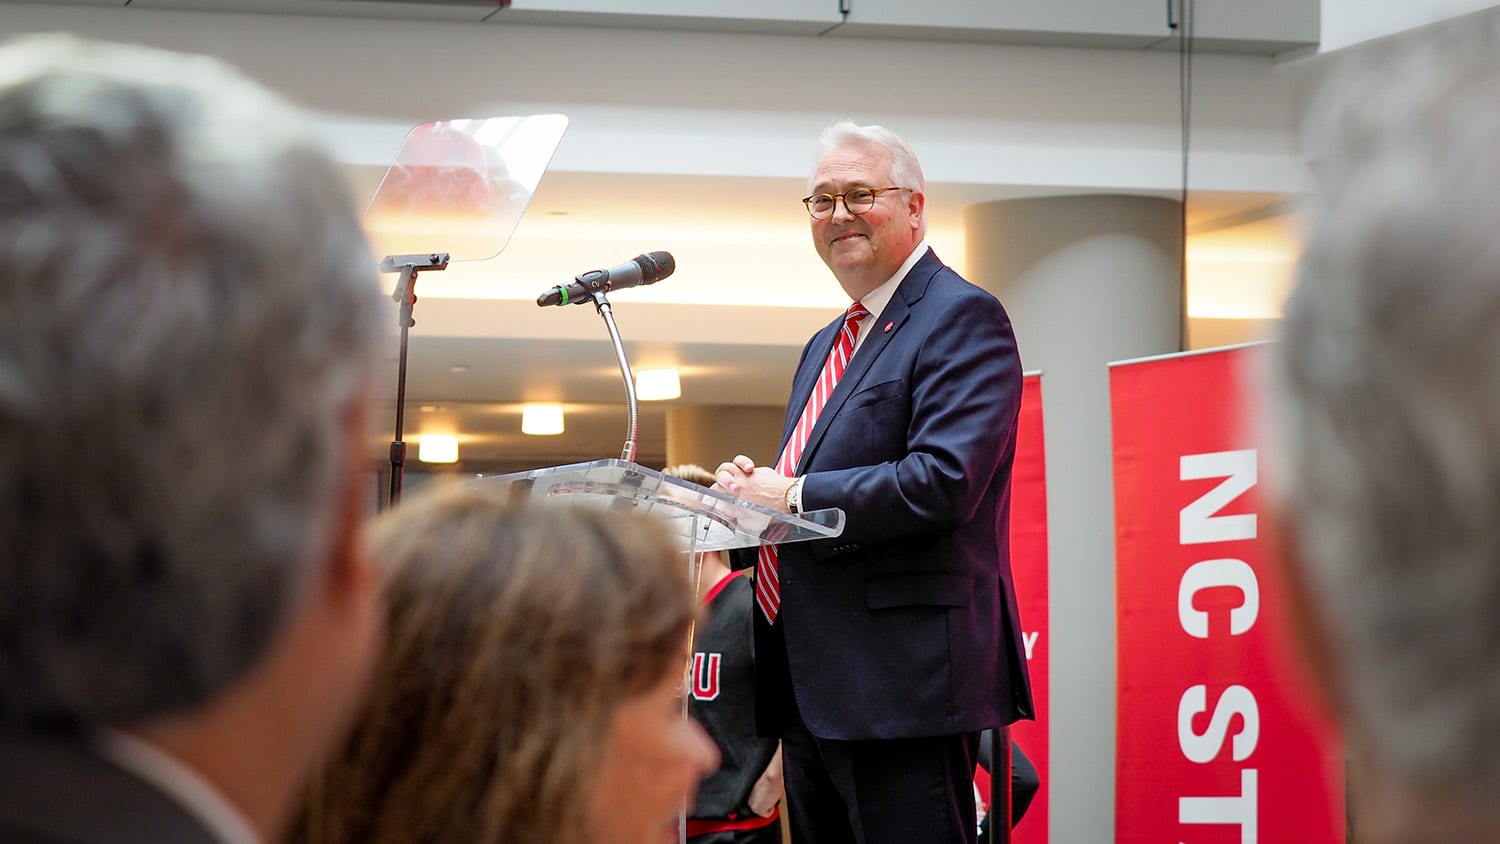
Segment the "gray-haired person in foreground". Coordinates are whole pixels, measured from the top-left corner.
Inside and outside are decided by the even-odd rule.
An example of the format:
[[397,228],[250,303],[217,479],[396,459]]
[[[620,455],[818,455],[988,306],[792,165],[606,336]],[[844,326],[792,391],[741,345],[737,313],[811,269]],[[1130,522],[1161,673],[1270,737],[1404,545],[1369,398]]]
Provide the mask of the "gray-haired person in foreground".
[[378,585],[356,539],[370,485],[361,479],[365,408],[383,339],[381,301],[372,257],[333,165],[303,132],[301,118],[281,101],[213,60],[51,36],[14,41],[0,48],[0,556],[0,839],[9,842],[254,842],[278,838],[295,795],[324,750],[340,737],[365,680],[379,633]]
[[1377,47],[1316,111],[1332,133],[1312,162],[1320,182],[1295,292],[1287,303],[1280,340],[1267,351],[1274,487],[1306,649],[1348,731],[1351,817],[1358,842],[1475,842],[1500,840],[1500,405],[1500,58],[1500,42],[1489,22],[1464,24],[1418,35],[1419,43]]

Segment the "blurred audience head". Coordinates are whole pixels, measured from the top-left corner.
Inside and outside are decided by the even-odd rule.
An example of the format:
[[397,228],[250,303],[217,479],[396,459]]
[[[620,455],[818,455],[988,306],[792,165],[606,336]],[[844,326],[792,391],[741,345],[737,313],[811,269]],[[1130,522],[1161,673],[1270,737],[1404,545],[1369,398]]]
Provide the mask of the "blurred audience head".
[[301,116],[258,86],[212,59],[51,36],[22,39],[0,49],[0,391],[0,599],[0,718],[9,724],[76,723],[130,724],[198,706],[241,677],[272,648],[280,630],[312,601],[354,519],[353,481],[361,459],[360,424],[378,356],[380,295],[372,259],[335,167],[304,132]]
[[[302,116],[266,90],[212,59],[55,36],[20,38],[0,51],[0,491],[0,728],[73,735],[104,727],[129,731],[199,770],[269,836],[320,750],[338,740],[367,674],[378,632],[377,586],[358,549],[358,524],[364,512],[363,418],[383,339],[380,290],[372,258],[336,168],[306,132]],[[252,746],[263,773],[234,772],[236,754]]]
[[311,842],[403,842],[412,840],[581,844],[675,840],[671,825],[698,782],[716,763],[716,751],[701,730],[684,716],[679,696],[695,602],[679,550],[663,526],[643,516],[542,504],[506,504],[482,487],[451,487],[412,497],[377,522],[369,544],[386,577],[389,612],[386,658],[377,670],[372,696],[346,747],[314,786],[298,839]]
[[1495,840],[1500,786],[1500,499],[1500,143],[1500,43],[1490,15],[1360,49],[1310,112],[1319,125],[1310,137],[1318,188],[1311,204],[1306,248],[1277,342],[1268,350],[1269,430],[1274,456],[1272,483],[1284,523],[1294,585],[1300,586],[1310,649],[1346,722],[1355,757],[1352,803],[1361,840]]
[[[731,571],[724,551],[698,551],[692,558],[692,573],[696,593],[702,598],[725,576]],[[665,467],[662,471],[664,475],[680,479],[705,487],[713,487],[716,481],[714,475],[705,468],[697,464],[685,463]]]
[[699,464],[684,463],[665,467],[662,471],[664,475],[673,477],[706,487],[712,487],[716,480],[713,474]]

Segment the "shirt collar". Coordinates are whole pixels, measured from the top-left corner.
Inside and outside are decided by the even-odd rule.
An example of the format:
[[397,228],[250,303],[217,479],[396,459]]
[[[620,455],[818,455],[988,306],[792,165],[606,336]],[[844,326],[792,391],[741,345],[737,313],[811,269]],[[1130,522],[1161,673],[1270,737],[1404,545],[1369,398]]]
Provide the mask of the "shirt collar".
[[927,253],[929,249],[924,239],[912,251],[893,276],[872,290],[859,300],[872,315],[860,322],[856,343],[856,348],[869,333],[878,320],[902,281],[918,261]]
[[153,786],[190,814],[206,828],[223,844],[264,844],[249,822],[229,800],[207,780],[182,762],[148,743],[119,730],[103,729],[97,736],[96,745],[100,754],[114,764]]

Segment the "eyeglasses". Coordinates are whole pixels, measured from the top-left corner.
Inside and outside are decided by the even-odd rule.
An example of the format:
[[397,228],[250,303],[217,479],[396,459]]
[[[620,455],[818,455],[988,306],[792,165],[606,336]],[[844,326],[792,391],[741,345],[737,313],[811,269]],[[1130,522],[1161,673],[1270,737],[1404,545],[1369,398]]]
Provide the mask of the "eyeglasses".
[[858,216],[871,211],[877,197],[889,191],[907,189],[893,186],[879,189],[857,188],[838,194],[816,194],[803,198],[802,201],[813,219],[821,219],[829,217],[833,213],[837,201],[842,200],[846,209],[851,215]]

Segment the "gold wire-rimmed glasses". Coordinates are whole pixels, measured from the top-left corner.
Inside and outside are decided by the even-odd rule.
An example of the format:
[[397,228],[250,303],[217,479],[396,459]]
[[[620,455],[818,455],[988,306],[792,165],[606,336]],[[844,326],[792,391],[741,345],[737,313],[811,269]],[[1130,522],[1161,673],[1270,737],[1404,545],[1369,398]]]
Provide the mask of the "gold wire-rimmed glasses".
[[907,190],[906,188],[893,186],[878,189],[870,188],[855,188],[839,194],[816,194],[803,198],[802,201],[813,219],[821,219],[831,216],[838,201],[842,200],[847,210],[851,215],[858,216],[866,213],[873,208],[876,198],[884,193],[895,190]]

